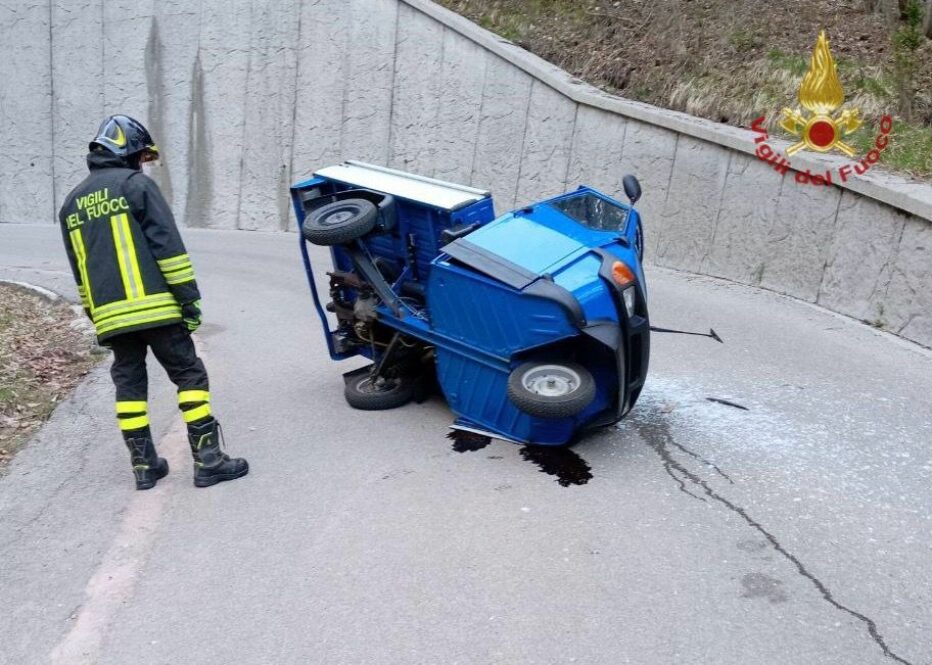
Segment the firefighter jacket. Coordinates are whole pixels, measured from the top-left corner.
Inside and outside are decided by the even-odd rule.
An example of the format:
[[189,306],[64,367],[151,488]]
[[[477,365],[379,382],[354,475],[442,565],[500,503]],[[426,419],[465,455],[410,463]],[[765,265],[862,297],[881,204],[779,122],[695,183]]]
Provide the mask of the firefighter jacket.
[[83,305],[94,324],[100,342],[118,334],[182,322],[181,306],[200,299],[193,269],[170,209],[154,181],[140,171],[128,168],[122,158],[106,152],[91,152],[87,159],[91,174],[67,196],[59,216],[65,247]]

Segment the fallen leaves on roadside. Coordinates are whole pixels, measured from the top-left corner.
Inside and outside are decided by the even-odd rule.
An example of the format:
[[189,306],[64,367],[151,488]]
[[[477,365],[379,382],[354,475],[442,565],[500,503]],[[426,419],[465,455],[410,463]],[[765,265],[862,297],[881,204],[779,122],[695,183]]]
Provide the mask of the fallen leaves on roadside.
[[53,302],[31,291],[12,285],[0,284],[0,445],[0,469],[9,462],[15,452],[49,416],[58,402],[62,400],[95,363],[97,358],[85,333],[74,328],[75,314],[71,306],[61,301]]

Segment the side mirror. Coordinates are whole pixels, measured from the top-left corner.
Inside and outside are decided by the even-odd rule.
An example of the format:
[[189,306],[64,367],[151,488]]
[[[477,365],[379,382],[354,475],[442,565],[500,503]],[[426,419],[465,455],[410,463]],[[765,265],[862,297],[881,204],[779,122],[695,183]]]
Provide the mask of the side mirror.
[[640,184],[637,178],[633,175],[624,175],[623,182],[623,188],[632,205],[641,197],[642,193]]

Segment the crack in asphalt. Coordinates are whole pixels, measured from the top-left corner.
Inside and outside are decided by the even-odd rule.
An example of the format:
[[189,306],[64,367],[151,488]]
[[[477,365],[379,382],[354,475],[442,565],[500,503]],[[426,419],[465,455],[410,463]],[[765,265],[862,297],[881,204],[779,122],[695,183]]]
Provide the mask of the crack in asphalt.
[[706,466],[712,468],[720,476],[726,480],[731,484],[735,484],[731,477],[722,470],[719,466],[695,452],[678,443],[668,434],[668,442],[686,454],[687,454]]
[[661,458],[665,472],[676,482],[679,490],[693,498],[701,501],[706,502],[705,498],[693,493],[687,489],[684,481],[681,477],[677,475],[670,461],[661,454]]
[[698,496],[686,488],[686,481],[701,489],[706,496],[719,503],[738,516],[749,526],[761,534],[771,545],[775,551],[781,555],[795,567],[800,575],[810,581],[827,603],[864,624],[871,638],[883,652],[884,656],[904,665],[915,665],[896,653],[889,647],[873,619],[839,602],[827,586],[805,567],[801,560],[786,549],[778,539],[744,509],[716,492],[707,481],[691,471],[673,457],[668,447],[671,446],[685,452],[696,459],[702,458],[675,441],[671,433],[667,422],[661,420],[654,423],[642,423],[637,427],[643,439],[659,456],[666,472],[677,482],[683,492],[695,498],[705,501],[703,497]]

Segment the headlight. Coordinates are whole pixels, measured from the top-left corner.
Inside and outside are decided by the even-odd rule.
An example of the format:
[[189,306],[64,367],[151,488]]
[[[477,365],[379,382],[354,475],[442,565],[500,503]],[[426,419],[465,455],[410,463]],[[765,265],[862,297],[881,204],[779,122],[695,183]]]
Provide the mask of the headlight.
[[629,318],[634,316],[636,299],[636,290],[634,286],[631,286],[622,291],[623,300],[627,315]]

